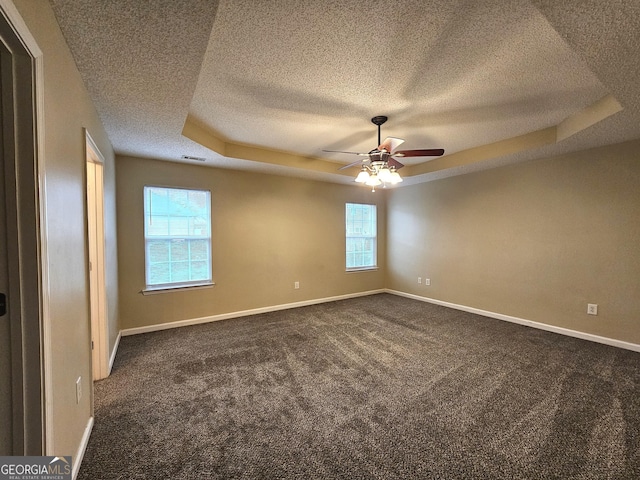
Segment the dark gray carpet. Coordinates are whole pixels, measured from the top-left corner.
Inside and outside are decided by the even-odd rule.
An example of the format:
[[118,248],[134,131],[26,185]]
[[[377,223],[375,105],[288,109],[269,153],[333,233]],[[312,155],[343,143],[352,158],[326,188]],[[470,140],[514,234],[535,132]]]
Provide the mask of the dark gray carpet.
[[391,295],[380,295],[123,338],[111,377],[96,384],[95,401],[96,422],[80,472],[79,479],[301,479],[415,479],[640,479],[640,354],[571,338]]

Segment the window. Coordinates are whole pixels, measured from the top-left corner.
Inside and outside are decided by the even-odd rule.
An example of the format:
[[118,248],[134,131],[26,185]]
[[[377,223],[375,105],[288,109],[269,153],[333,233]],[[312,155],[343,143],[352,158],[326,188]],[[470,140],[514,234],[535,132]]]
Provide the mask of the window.
[[212,284],[211,263],[210,191],[144,186],[144,218],[146,290]]
[[376,205],[346,203],[346,266],[347,270],[355,270],[373,268],[377,267],[377,236]]

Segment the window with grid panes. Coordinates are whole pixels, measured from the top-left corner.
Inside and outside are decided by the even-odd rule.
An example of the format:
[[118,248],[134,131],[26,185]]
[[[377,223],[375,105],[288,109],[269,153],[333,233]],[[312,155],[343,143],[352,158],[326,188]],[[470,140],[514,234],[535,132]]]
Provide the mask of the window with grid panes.
[[144,224],[146,289],[151,290],[212,284],[210,191],[162,187],[144,186]]
[[377,267],[377,234],[376,205],[348,203],[346,205],[346,270],[353,270],[373,268]]

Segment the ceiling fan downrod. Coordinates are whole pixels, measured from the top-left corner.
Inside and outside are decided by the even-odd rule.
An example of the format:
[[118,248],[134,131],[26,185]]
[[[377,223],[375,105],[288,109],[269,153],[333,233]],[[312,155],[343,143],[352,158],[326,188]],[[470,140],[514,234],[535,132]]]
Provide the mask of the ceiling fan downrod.
[[372,123],[378,126],[378,145],[381,145],[381,125],[385,123],[388,119],[388,117],[386,116],[376,116],[371,119]]

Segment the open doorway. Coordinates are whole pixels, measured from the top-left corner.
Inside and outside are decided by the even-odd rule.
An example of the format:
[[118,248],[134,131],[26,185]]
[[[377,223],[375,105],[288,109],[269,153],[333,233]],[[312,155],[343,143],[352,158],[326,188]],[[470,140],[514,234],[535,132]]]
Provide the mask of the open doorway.
[[85,130],[86,148],[87,214],[90,303],[92,361],[93,381],[108,377],[109,371],[109,350],[107,328],[107,309],[105,279],[105,263],[104,206],[104,184],[103,177],[104,159],[88,132]]

